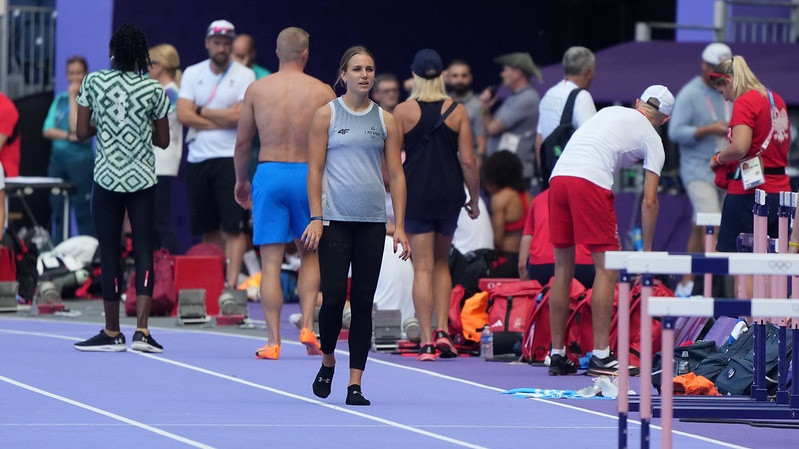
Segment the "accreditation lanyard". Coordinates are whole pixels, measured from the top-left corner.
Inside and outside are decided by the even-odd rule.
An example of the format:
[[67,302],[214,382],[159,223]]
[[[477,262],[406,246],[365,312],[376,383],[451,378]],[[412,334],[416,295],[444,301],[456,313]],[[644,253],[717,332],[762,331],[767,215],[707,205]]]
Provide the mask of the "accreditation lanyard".
[[739,165],[743,184],[746,190],[759,186],[765,182],[764,172],[764,168],[762,160],[761,153],[766,150],[770,143],[773,136],[775,127],[776,109],[772,93],[769,89],[768,94],[771,106],[771,127],[767,136],[762,143],[758,152],[754,157],[747,159],[741,161]]
[[218,88],[222,81],[225,77],[233,63],[231,63],[233,62],[229,63],[225,70],[217,81],[215,85],[214,85],[207,101],[204,105],[210,105],[210,104],[215,97]]

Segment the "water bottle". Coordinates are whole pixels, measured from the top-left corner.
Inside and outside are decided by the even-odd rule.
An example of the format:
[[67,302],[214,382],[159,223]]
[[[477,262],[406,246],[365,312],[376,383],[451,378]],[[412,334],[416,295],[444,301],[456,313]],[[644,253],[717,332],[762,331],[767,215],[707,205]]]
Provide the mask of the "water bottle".
[[634,250],[637,251],[643,251],[643,242],[642,229],[637,227],[630,232]]
[[677,375],[682,375],[690,373],[689,355],[688,351],[683,350],[677,368]]
[[481,335],[481,357],[488,360],[493,358],[493,335],[488,324],[483,329]]

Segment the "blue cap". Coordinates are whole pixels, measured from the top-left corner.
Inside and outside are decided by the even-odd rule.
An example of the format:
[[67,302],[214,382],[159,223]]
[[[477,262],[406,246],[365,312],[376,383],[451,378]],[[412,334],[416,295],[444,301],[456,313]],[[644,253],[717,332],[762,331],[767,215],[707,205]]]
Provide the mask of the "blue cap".
[[414,74],[426,79],[434,79],[441,75],[443,68],[443,63],[438,53],[432,49],[423,49],[418,51],[414,57],[411,67]]

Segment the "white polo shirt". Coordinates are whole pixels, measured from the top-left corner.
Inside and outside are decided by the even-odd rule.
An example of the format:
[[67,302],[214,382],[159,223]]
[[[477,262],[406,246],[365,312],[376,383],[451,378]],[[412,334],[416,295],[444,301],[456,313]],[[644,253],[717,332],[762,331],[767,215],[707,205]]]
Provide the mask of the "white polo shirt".
[[[537,133],[541,134],[543,139],[546,139],[560,123],[561,116],[563,112],[565,104],[572,90],[578,88],[577,84],[570,80],[564,79],[549,89],[540,101],[539,110],[539,115],[537,127]],[[587,90],[583,90],[576,96],[572,119],[573,124],[577,129],[587,120],[597,112],[591,95]]]
[[[182,77],[179,98],[191,100],[198,106],[219,109],[227,108],[243,100],[246,89],[255,79],[254,72],[242,64],[232,61],[227,71],[221,74],[217,74],[211,71],[210,60],[206,59],[187,68]],[[202,130],[187,136],[188,149],[187,162],[196,163],[212,158],[233,157],[237,131],[235,127],[227,129]]]

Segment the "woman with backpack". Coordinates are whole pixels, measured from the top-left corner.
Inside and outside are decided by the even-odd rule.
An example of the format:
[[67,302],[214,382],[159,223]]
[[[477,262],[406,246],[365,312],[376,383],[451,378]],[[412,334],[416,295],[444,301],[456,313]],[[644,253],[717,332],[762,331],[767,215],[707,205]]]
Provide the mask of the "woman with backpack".
[[[448,259],[460,209],[466,207],[471,219],[476,219],[480,213],[478,205],[478,176],[467,112],[464,106],[447,97],[442,74],[443,64],[437,52],[431,49],[423,49],[416,53],[411,67],[413,75],[413,88],[408,100],[398,105],[394,113],[404,138],[405,161],[404,166],[408,189],[408,200],[405,224],[413,253],[414,280],[413,289],[414,306],[421,330],[421,344],[418,360],[431,361],[436,359],[436,348],[444,358],[457,357],[457,351],[448,332],[448,311],[452,286]],[[469,203],[465,202],[464,180],[469,191]],[[432,317],[434,309],[438,320],[433,329]]]
[[78,106],[76,134],[80,142],[97,135],[92,202],[92,211],[100,248],[102,292],[106,326],[98,335],[73,345],[78,351],[117,352],[127,350],[125,336],[120,331],[119,318],[120,298],[123,287],[120,239],[125,212],[129,216],[133,237],[133,250],[136,272],[137,322],[131,348],[139,351],[160,353],[164,348],[154,340],[148,329],[148,320],[154,285],[153,266],[153,240],[155,217],[155,187],[156,181],[154,145],[165,149],[169,144],[169,101],[158,81],[144,77],[150,65],[146,39],[141,31],[133,25],[123,25],[112,34],[109,46],[112,68],[91,73],[84,78],[77,99]]

